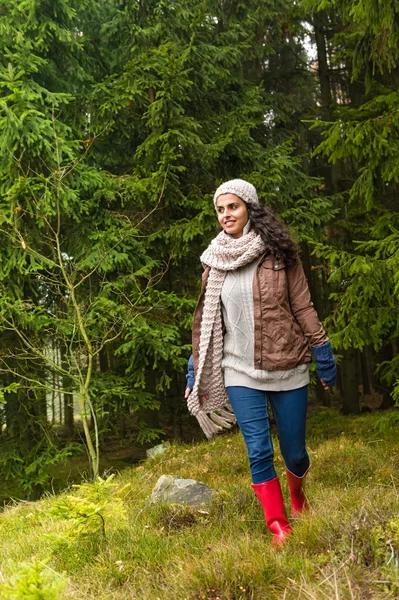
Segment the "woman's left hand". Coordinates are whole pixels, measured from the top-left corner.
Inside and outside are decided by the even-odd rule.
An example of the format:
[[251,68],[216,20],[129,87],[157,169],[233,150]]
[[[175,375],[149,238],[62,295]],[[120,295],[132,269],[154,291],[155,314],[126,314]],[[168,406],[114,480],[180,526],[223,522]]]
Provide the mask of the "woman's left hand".
[[331,389],[335,385],[336,375],[336,362],[332,350],[330,342],[328,341],[321,345],[311,348],[313,354],[316,360],[316,371],[325,390]]

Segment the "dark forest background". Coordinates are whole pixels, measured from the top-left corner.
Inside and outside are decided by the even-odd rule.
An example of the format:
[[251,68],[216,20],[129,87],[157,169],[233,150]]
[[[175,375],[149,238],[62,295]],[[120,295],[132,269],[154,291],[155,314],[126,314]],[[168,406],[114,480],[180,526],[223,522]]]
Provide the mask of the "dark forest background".
[[354,0],[80,0],[0,0],[0,488],[17,483],[19,493],[35,499],[51,484],[57,466],[86,447],[92,475],[99,474],[101,454],[111,445],[144,447],[166,439],[189,440],[201,437],[195,421],[188,414],[183,396],[193,311],[200,284],[201,267],[198,257],[218,230],[211,196],[221,181],[240,176],[255,184],[262,202],[271,206],[297,237],[316,309],[324,322],[339,361],[337,391],[331,396],[314,382],[314,403],[321,406],[337,405],[346,414],[358,414],[363,407],[390,408],[399,397],[398,375],[399,303],[399,7],[396,1]]

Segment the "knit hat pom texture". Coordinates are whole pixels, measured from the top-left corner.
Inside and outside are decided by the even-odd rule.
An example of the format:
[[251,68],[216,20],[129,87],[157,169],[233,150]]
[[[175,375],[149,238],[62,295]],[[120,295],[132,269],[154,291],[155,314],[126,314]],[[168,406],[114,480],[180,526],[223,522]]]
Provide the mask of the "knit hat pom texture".
[[245,202],[249,204],[259,205],[259,201],[255,187],[250,183],[242,179],[234,179],[223,183],[218,187],[214,195],[213,201],[216,209],[216,201],[218,197],[224,194],[234,194],[240,198]]

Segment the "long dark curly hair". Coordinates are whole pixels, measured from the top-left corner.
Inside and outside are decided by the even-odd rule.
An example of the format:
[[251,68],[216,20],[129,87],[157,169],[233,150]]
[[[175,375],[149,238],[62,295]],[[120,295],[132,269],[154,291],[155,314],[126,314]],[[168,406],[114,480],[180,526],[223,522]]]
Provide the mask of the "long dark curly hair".
[[251,228],[260,235],[266,246],[267,251],[278,259],[283,260],[286,266],[289,267],[297,263],[298,255],[298,248],[295,242],[291,238],[287,227],[279,222],[272,210],[268,207],[262,207],[246,203],[248,212],[249,220],[251,224]]

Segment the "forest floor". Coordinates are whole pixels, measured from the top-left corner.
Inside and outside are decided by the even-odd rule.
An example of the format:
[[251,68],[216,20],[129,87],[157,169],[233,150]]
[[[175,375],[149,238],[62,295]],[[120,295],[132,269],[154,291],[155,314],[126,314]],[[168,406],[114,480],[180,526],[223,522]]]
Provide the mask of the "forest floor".
[[[100,454],[100,473],[120,473],[130,466],[142,462],[146,456],[146,450],[151,444],[141,445],[128,438],[122,439],[118,437],[108,437],[102,443]],[[82,442],[81,451],[65,461],[50,467],[51,480],[49,486],[53,493],[58,493],[74,484],[87,480],[90,475],[88,457],[83,444],[83,426],[79,418],[75,424],[75,442]],[[11,501],[17,501],[21,499],[26,499],[26,494],[15,479],[0,480],[0,510]],[[365,412],[377,411],[382,401],[381,395],[377,393],[370,395],[363,395],[360,388],[360,402],[361,410]],[[197,424],[196,420],[192,419],[191,423],[195,426],[191,427],[189,419],[184,426],[184,441],[198,441],[203,439],[203,435]],[[336,392],[328,394],[329,406],[332,410],[339,412],[342,405],[342,397]],[[309,398],[309,407],[308,411],[309,417],[320,412],[320,403],[312,392]],[[165,437],[172,441],[171,427],[165,427]],[[2,469],[2,445],[0,445],[0,472]],[[3,446],[7,442],[3,440]]]
[[[154,600],[303,600],[377,600],[399,599],[399,463],[398,412],[366,413],[356,417],[345,417],[331,409],[323,409],[309,416],[308,446],[312,462],[306,485],[311,510],[293,523],[293,532],[283,549],[272,552],[270,535],[266,529],[260,507],[251,490],[247,456],[241,434],[232,433],[207,441],[190,444],[172,444],[164,454],[126,469],[114,479],[49,496],[35,503],[22,502],[9,505],[0,516],[0,599],[37,597],[24,595],[36,587],[45,600],[77,599]],[[156,482],[161,474],[173,474],[202,481],[219,492],[208,510],[200,511],[187,507],[150,505],[149,498]],[[286,499],[287,489],[283,464],[275,439],[276,464]]]

